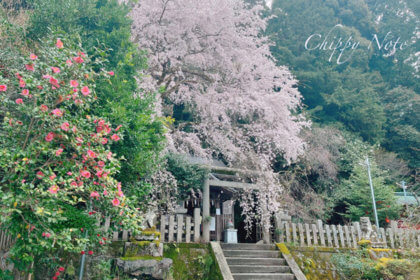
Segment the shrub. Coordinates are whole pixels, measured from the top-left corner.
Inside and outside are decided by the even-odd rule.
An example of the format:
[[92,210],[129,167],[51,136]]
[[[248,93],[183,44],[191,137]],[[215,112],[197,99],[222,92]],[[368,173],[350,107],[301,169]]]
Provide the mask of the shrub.
[[66,263],[68,254],[93,253],[93,246],[107,243],[107,238],[99,233],[95,222],[102,219],[105,212],[114,217],[112,220],[136,231],[139,219],[129,199],[124,196],[121,184],[114,177],[120,167],[120,162],[110,150],[110,145],[121,140],[120,126],[114,126],[105,118],[91,114],[96,105],[97,93],[95,87],[96,83],[109,80],[111,73],[102,68],[104,64],[97,55],[92,61],[81,48],[77,48],[67,38],[55,39],[49,38],[34,53],[22,55],[12,50],[6,52],[10,57],[2,57],[2,64],[0,80],[1,127],[0,134],[0,224],[3,229],[7,229],[16,241],[10,252],[17,268],[30,271],[33,263],[45,263],[59,274],[64,272],[62,265]]

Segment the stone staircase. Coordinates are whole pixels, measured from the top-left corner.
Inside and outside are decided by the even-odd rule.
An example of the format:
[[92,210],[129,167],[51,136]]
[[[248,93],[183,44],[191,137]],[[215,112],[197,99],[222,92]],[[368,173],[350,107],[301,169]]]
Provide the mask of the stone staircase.
[[276,250],[274,245],[254,244],[243,243],[239,244],[221,244],[222,249],[228,265],[233,276],[234,280],[263,280],[267,279],[274,280],[291,280],[295,279],[294,275],[284,259],[280,257],[280,252]]

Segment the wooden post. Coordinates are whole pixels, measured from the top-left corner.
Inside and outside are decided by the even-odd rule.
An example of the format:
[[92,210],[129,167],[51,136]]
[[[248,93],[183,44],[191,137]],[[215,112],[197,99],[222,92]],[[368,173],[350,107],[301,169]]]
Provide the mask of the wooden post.
[[172,215],[169,216],[169,220],[168,237],[168,242],[173,242],[174,240],[174,216]]
[[357,245],[357,241],[356,239],[355,228],[353,224],[351,227],[350,225],[350,233],[353,245],[352,243],[352,247],[354,248],[357,248],[358,247]]
[[129,240],[128,239],[128,231],[127,230],[123,230],[122,236],[122,240],[125,241]]
[[360,224],[359,222],[354,222],[353,225],[354,223],[355,230],[357,234],[357,241],[360,241],[362,239],[362,235],[361,231]]
[[289,244],[291,241],[290,231],[289,222],[287,222],[285,223],[286,239]]
[[392,228],[387,228],[387,231],[390,242],[391,248],[393,249],[395,248],[394,243],[393,232]]
[[313,243],[314,245],[318,245],[317,230],[316,225],[314,224],[310,225],[312,226],[313,239]]
[[208,220],[210,216],[210,191],[209,180],[207,176],[204,180],[203,185],[203,236],[203,241],[207,243],[208,242],[210,241],[210,221]]
[[333,247],[333,245],[331,235],[331,230],[329,225],[326,225],[325,228],[326,229],[327,241],[328,247]]
[[118,231],[114,231],[113,234],[112,241],[118,241],[119,233]]
[[183,215],[181,214],[177,214],[177,243],[181,243],[182,242],[183,228]]
[[331,226],[333,235],[334,245],[337,248],[339,248],[339,244],[337,234],[337,230],[335,225],[333,225]]
[[104,226],[104,231],[107,232],[110,226],[110,217],[109,216],[107,217],[106,218]]
[[387,245],[387,241],[385,232],[384,228],[381,227],[379,230],[382,237],[382,240],[385,245],[385,247],[389,247]]
[[307,246],[311,246],[311,242],[310,229],[308,224],[306,223],[305,222],[305,226],[307,241]]
[[294,223],[292,223],[292,228],[293,240],[295,247],[297,244],[297,233],[296,229],[297,231],[296,224]]
[[195,208],[194,211],[194,242],[197,243],[199,242],[200,238],[200,208]]
[[338,230],[340,239],[341,247],[344,248],[345,246],[345,242],[344,237],[343,230],[341,225],[338,225]]
[[303,247],[304,247],[304,234],[303,230],[304,232],[303,226],[300,222],[298,225],[299,232],[300,246]]
[[166,223],[166,216],[162,214],[161,216],[160,223],[161,242],[165,243]]
[[276,241],[282,243],[280,235],[281,235],[280,230],[281,232],[281,220],[278,214],[276,214],[274,218],[275,228],[275,237]]
[[186,218],[186,238],[185,236],[186,241],[184,242],[189,243],[191,242],[191,218],[192,217],[188,216]]
[[325,246],[326,245],[325,242],[324,232],[322,220],[317,220],[318,230],[320,238],[321,246]]
[[349,230],[348,226],[344,226],[345,234],[345,236],[347,240],[347,244],[350,249],[352,247],[352,243]]

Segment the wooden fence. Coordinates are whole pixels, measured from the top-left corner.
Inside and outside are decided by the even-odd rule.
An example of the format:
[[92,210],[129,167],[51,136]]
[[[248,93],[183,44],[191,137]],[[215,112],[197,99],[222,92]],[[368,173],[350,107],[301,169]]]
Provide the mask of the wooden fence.
[[14,240],[12,238],[7,232],[8,231],[1,231],[0,229],[0,251],[8,251],[9,249],[12,245]]
[[[276,229],[274,234],[277,242],[292,242],[297,246],[305,247],[306,246],[320,246],[342,248],[354,248],[358,247],[358,242],[362,239],[362,233],[359,222],[355,222],[351,225],[345,226],[337,225],[324,225],[321,220],[318,220],[316,224],[300,223],[293,223],[289,221],[285,222],[283,221],[276,225],[277,231]],[[420,247],[420,230],[399,228],[395,227],[390,227],[385,229],[381,227],[379,230],[380,235],[379,240],[383,246],[390,248],[405,248],[410,249],[416,247]],[[373,231],[376,231],[376,227],[373,225]]]
[[[193,217],[185,214],[165,215],[160,215],[160,223],[159,230],[161,234],[161,242],[183,242],[187,243],[196,242],[200,242],[201,234],[201,223],[200,208],[195,208]],[[112,231],[112,241],[127,241],[130,236],[130,232],[126,230],[121,230],[117,231]],[[104,224],[99,224],[97,225],[102,227],[105,232],[113,225],[109,217],[105,219]]]
[[170,215],[161,215],[160,222],[161,242],[183,242],[187,243],[194,242],[200,242],[201,223],[200,208],[195,208],[194,210],[193,217],[186,215],[182,214]]

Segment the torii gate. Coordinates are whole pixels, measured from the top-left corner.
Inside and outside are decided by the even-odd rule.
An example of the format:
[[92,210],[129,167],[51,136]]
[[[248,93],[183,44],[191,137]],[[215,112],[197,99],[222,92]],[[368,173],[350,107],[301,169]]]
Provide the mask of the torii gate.
[[[202,197],[203,215],[203,226],[202,239],[205,243],[210,241],[210,222],[205,218],[210,216],[210,186],[218,187],[238,189],[252,189],[256,190],[258,189],[257,185],[249,183],[238,182],[232,181],[228,181],[213,179],[209,179],[208,177],[204,180],[202,189],[203,193]],[[207,165],[199,165],[206,168],[208,168],[211,172],[215,172],[219,171],[232,173],[253,174],[251,173],[258,174],[258,171],[239,169],[226,167]],[[263,239],[265,243],[269,243],[269,232],[263,231]]]

